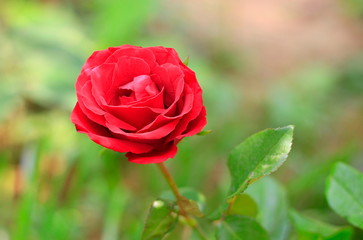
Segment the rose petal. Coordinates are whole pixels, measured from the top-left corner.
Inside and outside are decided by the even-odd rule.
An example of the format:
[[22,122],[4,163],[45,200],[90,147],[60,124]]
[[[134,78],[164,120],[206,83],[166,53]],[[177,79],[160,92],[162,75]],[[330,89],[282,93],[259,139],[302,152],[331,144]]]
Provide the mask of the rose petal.
[[138,129],[133,126],[125,122],[109,113],[105,113],[104,118],[105,116],[106,124],[108,123],[124,130],[131,131],[135,131]]
[[165,89],[165,93],[164,98],[166,107],[169,107],[173,102],[178,101],[182,92],[184,88],[183,73],[178,67],[170,64],[164,64],[164,65],[156,67],[153,71],[151,76],[153,80],[159,88],[160,90],[163,86]]
[[192,109],[194,101],[195,96],[190,87],[186,85],[184,88],[184,91],[181,98],[178,102],[175,102],[176,107],[176,111],[167,111],[165,114],[166,116],[171,117],[180,117],[184,115],[190,111]]
[[[180,113],[174,116],[167,116],[165,113],[160,115],[156,117],[156,119],[138,131],[138,133],[142,133],[154,131],[156,129],[160,128],[165,125],[169,124],[171,122],[175,122],[175,121],[179,122],[180,118],[183,122],[183,116],[190,112],[193,105],[193,100],[194,98],[192,94],[187,94],[184,96],[186,101],[184,105],[183,104],[183,108],[180,112]],[[175,130],[179,129],[176,125]],[[181,133],[184,129],[179,132]]]
[[182,117],[180,122],[178,126],[176,126],[176,130],[169,136],[168,137],[166,141],[169,141],[175,138],[180,138],[180,136],[187,128],[190,122],[197,118],[200,115],[203,108],[203,104],[202,100],[201,91],[197,91],[197,92],[193,94],[194,99],[193,106],[191,107],[189,112]]
[[108,106],[104,106],[105,110],[114,116],[118,118],[139,129],[143,128],[144,126],[148,124],[155,119],[158,114],[148,107],[138,107],[122,106],[118,106],[106,105]]
[[135,163],[141,164],[158,163],[165,161],[170,158],[172,158],[176,155],[177,151],[177,146],[173,143],[169,143],[164,149],[158,150],[156,149],[150,152],[142,154],[135,154],[130,152],[125,155],[128,159],[128,161]]
[[118,62],[118,59],[124,56],[130,57],[134,57],[142,59],[151,67],[149,68],[154,68],[156,65],[156,60],[155,56],[151,50],[147,48],[136,47],[132,46],[125,46],[125,47],[117,49],[107,60],[106,62],[109,63],[114,63]]
[[102,115],[106,112],[105,111],[101,109],[97,102],[95,100],[92,94],[92,86],[90,82],[88,82],[83,86],[82,91],[81,90],[78,94],[78,96],[80,100],[87,109],[93,112],[98,115]]
[[134,142],[127,140],[117,139],[113,136],[103,127],[89,120],[82,111],[77,103],[71,115],[71,121],[76,125],[77,131],[87,134],[90,138],[92,140],[98,144],[111,149],[115,151],[121,152],[125,152],[142,153],[149,152],[153,147],[149,145],[141,143]]
[[176,138],[180,139],[184,137],[188,137],[196,134],[200,132],[204,127],[207,123],[206,116],[206,111],[204,107],[203,106],[202,110],[197,118],[189,122],[187,128],[187,129],[183,132],[184,133]]
[[151,71],[148,66],[142,59],[136,58],[122,57],[117,64],[110,63],[106,63],[94,68],[90,73],[92,83],[94,87],[95,97],[101,105],[100,95],[105,99],[107,103],[114,105],[119,105],[119,96],[117,95],[119,91],[119,87],[131,81],[135,77],[142,75],[147,74]]
[[93,52],[91,56],[87,59],[85,64],[83,65],[82,70],[84,70],[98,66],[104,63],[107,59],[113,52],[113,51],[109,49],[104,49],[106,50],[97,51]]
[[156,95],[151,97],[144,100],[145,101],[140,101],[132,103],[128,106],[134,106],[132,107],[140,106],[140,107],[144,106],[152,108],[156,112],[161,113],[165,112],[164,105],[164,88]]
[[91,86],[90,82],[88,82],[81,88],[85,91],[78,91],[77,93],[78,103],[77,103],[82,110],[83,113],[92,121],[96,122],[97,124],[104,125],[105,121],[104,117],[103,116],[105,112],[100,108],[97,107],[97,103],[92,102],[95,100],[90,96],[87,96],[87,93],[91,92],[93,90],[90,90]]
[[178,65],[179,63],[179,58],[177,54],[174,50],[170,48],[158,47],[151,47],[147,49],[149,49],[153,52],[156,58],[156,62],[160,65],[167,63],[170,63],[174,65]]
[[115,64],[111,64],[107,63],[109,64],[103,64],[94,68],[89,72],[92,84],[92,88],[94,89],[93,94],[94,98],[101,104],[102,104],[100,98],[101,97],[107,101],[105,102],[109,102],[116,93],[117,88],[115,87],[114,82],[113,76],[115,71]]
[[155,84],[150,78],[150,76],[146,75],[140,75],[136,77],[135,76],[133,80],[132,81],[118,88],[125,90],[129,90],[132,91],[136,101],[141,101],[147,98],[154,96],[159,93],[159,90]]
[[133,78],[142,75],[149,75],[150,73],[150,68],[149,66],[143,59],[134,57],[129,57],[125,56],[120,58],[119,58],[116,64],[114,75],[113,86],[122,86],[129,82],[133,80]]
[[124,137],[127,137],[127,139],[134,140],[159,140],[166,136],[176,128],[174,127],[178,124],[179,120],[173,120],[175,121],[171,121],[166,124],[159,127],[151,131],[140,133],[141,132],[133,133],[129,133],[124,131],[118,127],[109,123],[106,122],[106,127],[111,131],[114,133]]
[[193,71],[189,68],[183,64],[181,64],[180,67],[182,70],[184,75],[184,79],[186,83],[187,84],[191,86],[193,88],[200,88],[199,84],[197,80],[195,72]]
[[80,74],[77,79],[75,86],[77,94],[80,90],[81,92],[81,88],[86,84],[86,82],[90,81],[90,77],[86,72],[82,70]]

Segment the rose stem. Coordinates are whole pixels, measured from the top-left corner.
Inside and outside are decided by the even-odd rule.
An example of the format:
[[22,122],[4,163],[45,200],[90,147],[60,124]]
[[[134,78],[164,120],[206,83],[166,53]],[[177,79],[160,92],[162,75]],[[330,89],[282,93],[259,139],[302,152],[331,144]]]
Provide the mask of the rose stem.
[[200,228],[198,224],[189,217],[183,207],[182,202],[182,195],[181,195],[175,182],[169,171],[163,162],[159,163],[157,163],[157,165],[167,181],[173,193],[176,198],[178,205],[180,209],[180,215],[184,216],[187,220],[187,221],[197,232],[201,238],[207,240],[204,233],[203,232]]
[[175,182],[172,177],[169,171],[163,162],[159,163],[157,163],[157,165],[164,176],[170,187],[174,195],[175,196],[180,209],[180,214],[185,217],[187,217],[184,209],[182,203],[182,197]]

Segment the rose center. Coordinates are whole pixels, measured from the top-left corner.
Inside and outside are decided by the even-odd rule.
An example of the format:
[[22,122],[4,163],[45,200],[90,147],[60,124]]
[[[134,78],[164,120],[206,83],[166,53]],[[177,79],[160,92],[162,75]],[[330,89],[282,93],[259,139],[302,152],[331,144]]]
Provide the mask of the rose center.
[[132,81],[124,85],[119,87],[119,90],[116,97],[120,104],[128,104],[133,102],[138,101],[154,96],[159,93],[159,90],[155,84],[150,78],[150,76],[146,75],[142,75],[135,77]]

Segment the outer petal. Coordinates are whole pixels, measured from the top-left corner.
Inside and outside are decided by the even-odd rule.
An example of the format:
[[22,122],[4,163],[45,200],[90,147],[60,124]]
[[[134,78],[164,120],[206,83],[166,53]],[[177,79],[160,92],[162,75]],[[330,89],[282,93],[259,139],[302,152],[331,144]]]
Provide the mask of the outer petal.
[[150,49],[154,54],[156,58],[156,62],[161,65],[161,64],[170,63],[176,65],[178,65],[180,60],[179,59],[179,58],[175,51],[171,51],[170,48],[160,47],[150,47],[147,49]]
[[96,100],[100,105],[102,104],[102,100],[100,99],[104,99],[106,102],[110,102],[113,96],[116,94],[117,88],[114,86],[113,77],[115,70],[115,64],[103,64],[101,65],[96,67],[92,69],[89,73],[92,84],[92,90],[93,95]]
[[107,127],[107,123],[111,125],[115,126],[121,129],[128,131],[137,131],[137,128],[125,122],[119,118],[116,117],[109,113],[105,113],[105,115],[104,116],[106,121],[106,125]]
[[94,122],[98,123],[100,125],[104,125],[105,121],[104,117],[103,116],[105,112],[100,108],[97,107],[97,103],[94,103],[94,99],[92,97],[86,96],[87,91],[92,91],[91,88],[89,81],[83,88],[86,92],[81,91],[77,93],[78,100],[78,104],[82,111],[87,117],[89,119]]
[[142,154],[138,154],[128,153],[125,155],[128,159],[129,161],[134,163],[143,164],[158,163],[163,162],[170,158],[172,158],[176,155],[177,151],[177,147],[174,143],[170,143],[164,148],[160,150],[156,149],[150,152]]
[[198,117],[204,109],[202,100],[201,91],[200,89],[193,93],[194,99],[193,105],[190,109],[190,110],[185,112],[184,115],[178,125],[175,129],[168,137],[166,141],[169,141],[175,138],[180,138],[179,134],[180,135],[184,132],[185,132],[189,125],[191,121],[192,121]]
[[80,108],[78,104],[77,104],[74,109],[71,115],[71,121],[76,125],[77,131],[87,134],[90,138],[92,140],[98,144],[115,151],[122,152],[126,152],[143,153],[148,152],[154,148],[150,145],[119,139],[118,139],[111,135],[110,134],[107,129],[89,120],[84,114]]
[[125,47],[117,49],[107,60],[106,62],[108,63],[113,62],[117,62],[119,58],[126,56],[127,57],[134,57],[142,59],[152,68],[155,67],[156,63],[156,59],[154,53],[150,50],[151,49],[132,46],[125,46]]
[[206,111],[204,107],[203,106],[202,110],[197,118],[189,122],[189,123],[186,130],[184,131],[182,135],[178,136],[177,139],[182,139],[180,138],[191,136],[196,134],[202,130],[207,123],[206,116]]
[[106,50],[97,51],[93,52],[91,56],[87,59],[85,64],[83,65],[82,70],[84,70],[98,66],[104,63],[107,59],[113,52],[112,49],[104,49]]
[[178,124],[179,120],[175,120],[168,123],[160,127],[148,132],[140,133],[130,133],[126,132],[112,124],[106,123],[107,128],[114,133],[123,137],[125,137],[128,139],[137,141],[140,140],[159,140],[166,136],[176,128],[174,127]]
[[94,96],[92,94],[92,87],[93,89],[91,82],[87,82],[82,88],[81,91],[79,91],[77,96],[79,100],[79,102],[83,103],[84,106],[88,109],[96,114],[101,115],[103,115],[105,112],[101,109],[99,105],[95,100]]
[[82,70],[79,76],[78,76],[75,86],[77,94],[87,82],[90,81],[90,77],[86,72]]

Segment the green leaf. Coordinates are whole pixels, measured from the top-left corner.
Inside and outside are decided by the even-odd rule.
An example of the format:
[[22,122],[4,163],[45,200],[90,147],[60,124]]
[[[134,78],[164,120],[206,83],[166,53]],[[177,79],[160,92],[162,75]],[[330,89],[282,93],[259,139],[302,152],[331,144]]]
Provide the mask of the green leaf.
[[299,239],[305,239],[334,240],[347,240],[351,239],[352,233],[352,229],[349,227],[337,227],[303,215],[294,210],[290,210],[290,216],[295,227],[299,235]]
[[290,225],[288,213],[288,204],[287,195],[284,188],[274,179],[271,177],[266,177],[260,181],[256,182],[252,187],[248,188],[246,192],[256,201],[259,211],[257,216],[257,220],[268,232],[272,240],[284,240],[289,239],[289,233]]
[[219,240],[265,240],[269,239],[266,231],[254,220],[248,217],[233,215],[229,215],[231,216],[227,216],[218,228],[216,234],[216,238]]
[[216,221],[220,220],[223,215],[227,213],[226,212],[228,208],[229,205],[226,200],[226,202],[224,202],[218,207],[213,210],[208,214],[207,219],[210,221]]
[[184,60],[183,63],[184,65],[188,66],[189,62],[189,58],[190,59],[188,55]]
[[333,168],[327,180],[326,187],[326,197],[331,208],[337,213],[341,216],[345,218],[352,224],[362,229],[363,229],[363,174],[346,164],[339,162]]
[[256,217],[258,210],[256,202],[248,195],[246,194],[240,194],[235,196],[237,197],[232,199],[232,203],[231,201],[230,206],[227,210],[227,214],[230,215],[238,215],[252,217]]
[[231,153],[228,160],[228,165],[232,180],[228,198],[230,198],[242,192],[253,182],[275,171],[279,167],[280,167],[285,160],[291,148],[293,135],[293,126],[287,126],[282,128],[270,129],[265,130],[251,136],[235,148]]
[[174,204],[171,202],[163,200],[157,200],[153,202],[148,215],[142,236],[142,240],[154,240],[161,239],[170,231],[174,228],[178,218],[177,214],[174,211]]
[[196,134],[199,136],[204,136],[209,134],[212,133],[212,130],[202,130],[204,131],[200,131],[200,132]]

